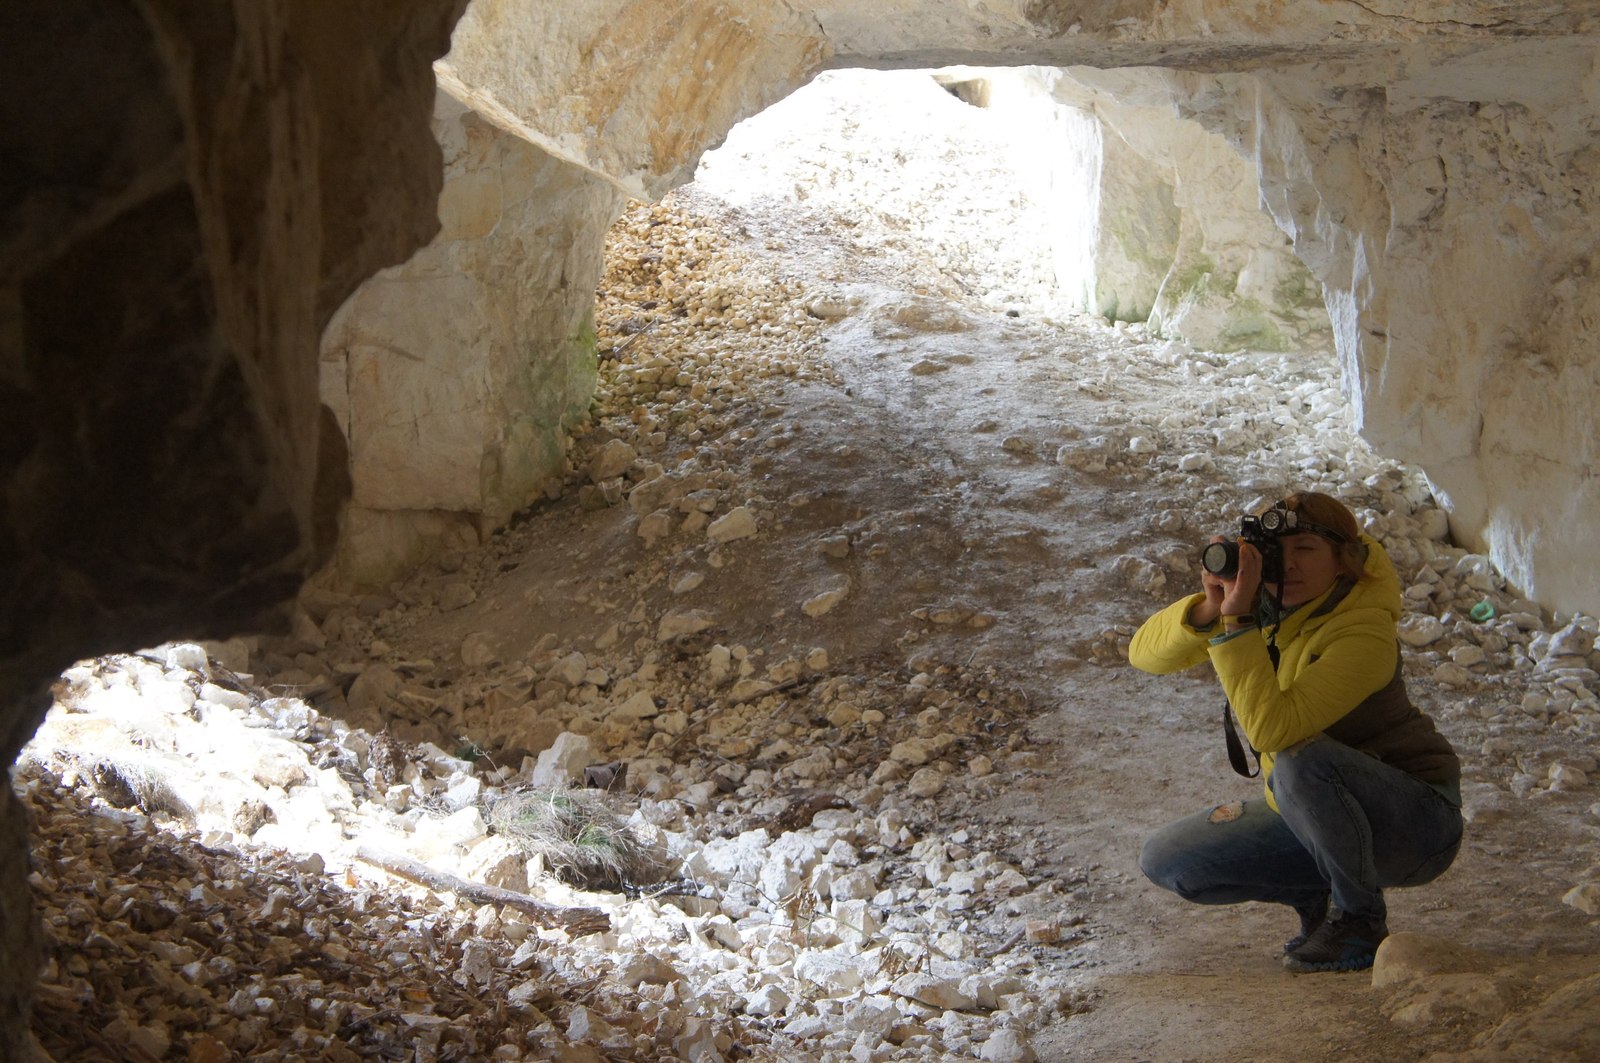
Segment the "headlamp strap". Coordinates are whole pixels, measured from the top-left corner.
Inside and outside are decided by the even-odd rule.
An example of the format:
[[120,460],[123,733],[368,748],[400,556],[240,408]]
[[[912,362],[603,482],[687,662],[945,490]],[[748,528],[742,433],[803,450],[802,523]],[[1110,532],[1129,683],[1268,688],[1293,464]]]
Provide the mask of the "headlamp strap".
[[1283,528],[1280,534],[1311,533],[1341,544],[1349,541],[1346,536],[1326,526],[1306,519],[1296,511],[1288,509],[1285,503],[1281,501],[1271,507],[1283,514]]

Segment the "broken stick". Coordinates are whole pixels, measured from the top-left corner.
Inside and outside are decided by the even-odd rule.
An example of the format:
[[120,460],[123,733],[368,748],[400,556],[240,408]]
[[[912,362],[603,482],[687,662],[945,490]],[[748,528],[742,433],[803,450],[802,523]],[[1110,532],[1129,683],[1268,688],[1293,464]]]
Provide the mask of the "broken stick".
[[424,886],[436,892],[449,892],[476,904],[490,904],[507,906],[530,916],[542,927],[564,929],[575,937],[610,930],[610,917],[602,910],[591,908],[564,908],[544,903],[529,895],[467,880],[399,855],[362,847],[357,852],[357,858],[401,878]]

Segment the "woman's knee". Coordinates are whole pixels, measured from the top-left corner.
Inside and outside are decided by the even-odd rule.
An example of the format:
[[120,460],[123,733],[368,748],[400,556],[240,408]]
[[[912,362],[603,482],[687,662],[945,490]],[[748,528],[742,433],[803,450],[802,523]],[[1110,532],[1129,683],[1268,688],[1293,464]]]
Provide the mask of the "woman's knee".
[[1147,836],[1141,848],[1139,863],[1142,873],[1153,883],[1192,901],[1203,891],[1194,883],[1196,865],[1209,859],[1216,839],[1198,834],[1205,826],[1231,822],[1236,819],[1242,806],[1236,803],[1217,806],[1204,816],[1192,816],[1169,823]]
[[1274,796],[1281,807],[1286,802],[1295,802],[1298,796],[1308,789],[1324,786],[1333,780],[1336,774],[1332,769],[1333,760],[1343,748],[1339,743],[1323,735],[1317,735],[1280,751],[1274,758],[1270,783]]
[[1173,889],[1183,848],[1176,843],[1174,824],[1168,824],[1146,836],[1140,851],[1139,864],[1141,872],[1153,883],[1164,888]]
[[1149,881],[1164,888],[1175,889],[1174,883],[1176,872],[1173,859],[1174,851],[1164,838],[1165,830],[1159,830],[1145,838],[1140,852],[1139,865],[1141,871]]

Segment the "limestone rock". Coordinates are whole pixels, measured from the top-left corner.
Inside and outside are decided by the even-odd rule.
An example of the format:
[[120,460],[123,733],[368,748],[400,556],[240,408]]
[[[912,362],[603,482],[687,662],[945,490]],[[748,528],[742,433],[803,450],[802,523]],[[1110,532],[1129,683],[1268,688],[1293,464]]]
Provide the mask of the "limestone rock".
[[1415,647],[1429,646],[1446,635],[1447,630],[1444,624],[1433,616],[1411,614],[1403,618],[1398,627],[1399,638],[1408,645]]
[[926,764],[934,756],[935,752],[927,738],[913,737],[897,743],[890,750],[889,759],[906,765],[919,766]]
[[660,509],[649,513],[640,519],[635,533],[648,545],[652,545],[659,540],[671,534],[673,527],[673,516],[670,510]]
[[801,952],[794,960],[794,977],[821,986],[829,995],[842,995],[858,988],[864,981],[861,959],[854,945],[843,945],[830,949],[810,949]]
[[647,692],[642,691],[635,694],[622,704],[613,710],[611,715],[636,721],[654,718],[659,714],[660,710],[652,696]]
[[734,509],[713,521],[706,529],[707,538],[714,543],[724,543],[752,536],[759,531],[754,513],[747,507],[742,506]]
[[718,685],[725,680],[731,669],[732,655],[728,647],[718,644],[706,652],[706,668],[707,682],[714,686]]
[[774,684],[768,681],[751,678],[744,678],[735,682],[728,695],[730,700],[735,703],[742,703],[752,701],[769,693],[775,689]]
[[1574,887],[1562,897],[1563,903],[1591,916],[1600,915],[1600,882],[1584,882]]
[[348,703],[353,710],[377,714],[380,718],[387,714],[389,703],[399,694],[405,682],[393,669],[381,664],[375,664],[363,670],[353,683],[347,697]]
[[658,627],[657,639],[663,642],[674,641],[703,631],[713,626],[714,622],[710,615],[701,610],[671,611],[661,619]]
[[839,535],[829,535],[820,540],[818,544],[818,550],[824,556],[838,560],[842,560],[850,555],[852,549],[850,540],[847,536]]
[[937,1008],[956,1011],[973,1009],[976,1005],[976,1000],[961,992],[957,984],[953,981],[921,973],[910,973],[893,981],[892,990],[897,994]]
[[[593,381],[593,349],[580,338],[592,314],[592,291],[601,271],[601,236],[622,202],[615,188],[589,171],[569,165],[491,123],[442,89],[436,95],[433,127],[445,160],[445,188],[438,201],[439,234],[426,249],[371,279],[341,308],[323,337],[322,392],[349,444],[355,505],[399,523],[431,522],[439,512],[481,516],[495,526],[537,497],[544,483],[561,471],[564,431],[582,415]],[[368,584],[382,585],[400,572],[368,562],[358,568],[353,557],[348,568]],[[569,237],[551,248],[539,234],[563,228]],[[522,300],[539,291],[537,314]],[[614,464],[620,452],[611,449],[602,464]],[[391,565],[419,559],[400,556]]]
[[1086,472],[1103,472],[1107,467],[1108,458],[1106,452],[1096,443],[1103,444],[1104,439],[1088,441],[1087,445],[1068,443],[1058,448],[1054,459],[1058,465]]
[[615,979],[623,985],[634,988],[644,984],[663,985],[680,980],[681,976],[672,965],[660,957],[650,953],[639,953],[625,956],[614,972]]
[[802,605],[801,610],[807,617],[818,618],[829,612],[849,596],[849,586],[842,586],[823,591],[807,599]]
[[1385,989],[1413,981],[1425,980],[1441,973],[1452,973],[1482,969],[1486,964],[1484,958],[1471,950],[1443,939],[1419,933],[1403,931],[1391,934],[1380,946],[1374,960],[1371,981],[1373,989]]
[[637,458],[637,450],[622,439],[614,439],[607,442],[595,455],[588,468],[588,475],[591,481],[598,483],[622,475]]
[[[1600,1054],[1600,1031],[1590,1018],[1600,1006],[1600,975],[1591,975],[1557,989],[1537,1005],[1510,1016],[1493,1030],[1473,1049],[1450,1053],[1448,1063],[1493,1063],[1508,1059],[1522,1059],[1570,1063],[1579,1063]],[[1428,1063],[1447,1063],[1446,1059],[1437,1055],[1428,1057]]]
[[536,788],[563,789],[580,780],[584,769],[595,761],[593,746],[588,736],[565,732],[557,738],[552,746],[539,754],[538,760],[530,779],[530,785]]
[[1443,509],[1429,508],[1414,514],[1422,534],[1428,538],[1437,541],[1442,541],[1449,537],[1449,522],[1448,515]]
[[1548,650],[1549,656],[1560,657],[1572,656],[1585,657],[1595,648],[1595,632],[1574,622],[1552,635]]
[[1588,774],[1581,769],[1569,764],[1560,763],[1552,765],[1549,776],[1549,789],[1558,792],[1570,791],[1585,788],[1589,782]]
[[1034,1063],[1036,1057],[1026,1038],[1018,1031],[1009,1027],[1003,1027],[990,1034],[979,1051],[978,1058],[986,1063]]
[[590,667],[584,654],[578,651],[573,651],[556,661],[550,668],[547,674],[553,679],[560,681],[569,687],[576,686],[583,681]]
[[790,1004],[790,997],[778,986],[773,983],[761,987],[746,997],[745,1010],[750,1014],[758,1016],[770,1016],[782,1013]]
[[496,659],[497,655],[490,637],[486,632],[473,632],[464,638],[459,653],[462,663],[469,668],[482,668]]
[[[826,49],[811,13],[763,4],[740,4],[735,20],[724,9],[692,7],[669,13],[648,3],[634,3],[604,12],[581,7],[565,9],[557,19],[515,3],[468,8],[457,26],[449,58],[440,65],[440,82],[447,87],[466,86],[474,97],[489,101],[503,124],[590,173],[606,175],[636,199],[653,200],[692,178],[698,157],[740,119],[763,109],[805,81],[819,67]],[[695,85],[719,84],[721,92],[674,99],[670,71],[696,71]],[[614,79],[612,91],[586,101],[592,79],[589,57],[603,54]],[[536,25],[541,64],[528,68],[526,47]],[[664,128],[675,131],[667,138],[654,134]]]
[[463,580],[452,580],[441,590],[439,598],[439,607],[446,612],[461,609],[477,600],[477,593],[471,584]]

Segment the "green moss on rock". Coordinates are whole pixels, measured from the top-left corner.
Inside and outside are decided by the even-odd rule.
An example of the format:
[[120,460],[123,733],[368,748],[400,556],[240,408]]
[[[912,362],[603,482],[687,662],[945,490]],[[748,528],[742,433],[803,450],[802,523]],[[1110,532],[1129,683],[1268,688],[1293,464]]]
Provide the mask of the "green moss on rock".
[[1256,299],[1239,299],[1232,308],[1218,337],[1218,350],[1229,351],[1246,349],[1270,351],[1288,350],[1289,346],[1274,317]]

